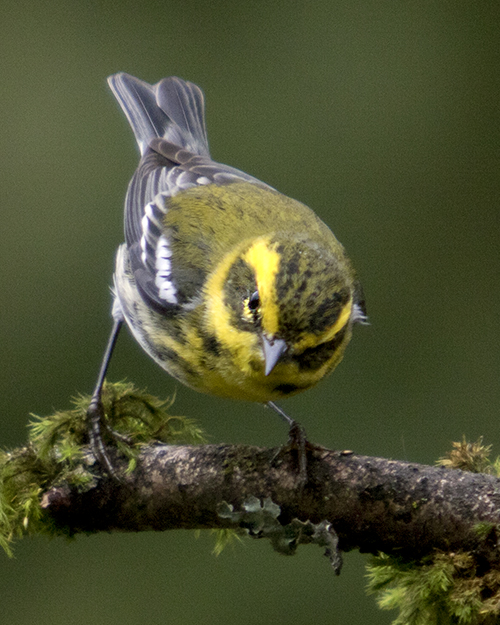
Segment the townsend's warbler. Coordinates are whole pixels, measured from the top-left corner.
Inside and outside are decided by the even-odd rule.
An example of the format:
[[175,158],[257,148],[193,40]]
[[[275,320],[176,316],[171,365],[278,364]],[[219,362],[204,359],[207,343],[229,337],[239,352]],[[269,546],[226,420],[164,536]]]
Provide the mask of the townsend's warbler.
[[[123,319],[144,350],[173,377],[199,392],[265,403],[298,393],[314,385],[338,364],[351,337],[353,323],[366,320],[362,292],[350,262],[333,233],[309,208],[243,172],[211,160],[205,129],[203,93],[196,85],[171,76],[152,86],[123,72],[109,77],[109,85],[129,120],[141,153],[141,161],[130,183],[125,202],[125,243],[118,248],[114,281],[114,329],[107,354],[108,359]],[[93,409],[99,404],[100,388],[108,362],[104,363],[94,396]],[[94,416],[94,436],[98,438],[98,418]]]

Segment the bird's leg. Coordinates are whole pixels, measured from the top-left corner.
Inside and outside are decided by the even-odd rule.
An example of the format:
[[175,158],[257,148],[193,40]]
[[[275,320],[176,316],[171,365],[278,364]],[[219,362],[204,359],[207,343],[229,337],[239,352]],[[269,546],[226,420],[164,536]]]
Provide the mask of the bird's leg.
[[[123,318],[115,319],[105,352],[103,358],[96,385],[90,402],[87,411],[88,430],[90,446],[93,454],[102,469],[109,475],[117,479],[118,477],[107,452],[102,437],[102,428],[111,429],[105,424],[104,417],[104,411],[102,401],[102,392],[106,374],[110,361],[121,327],[123,323]],[[113,431],[112,435],[117,435]]]
[[297,449],[299,473],[300,487],[302,489],[308,481],[307,468],[307,445],[308,443],[305,430],[302,425],[287,415],[276,403],[270,401],[266,404],[275,411],[289,426],[289,445],[293,450],[293,448]]

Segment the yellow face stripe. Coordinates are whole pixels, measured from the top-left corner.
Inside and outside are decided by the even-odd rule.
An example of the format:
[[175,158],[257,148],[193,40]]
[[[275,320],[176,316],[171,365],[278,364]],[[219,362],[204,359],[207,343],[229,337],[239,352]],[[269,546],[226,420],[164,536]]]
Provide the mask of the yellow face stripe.
[[260,341],[256,333],[244,332],[234,326],[231,319],[231,312],[226,305],[222,296],[229,271],[239,256],[253,269],[261,303],[262,327],[266,334],[273,335],[278,331],[279,323],[279,310],[276,299],[275,279],[279,268],[280,256],[276,250],[270,246],[268,238],[259,238],[252,242],[246,252],[241,253],[248,243],[238,247],[230,253],[219,263],[207,282],[205,290],[207,303],[206,322],[209,330],[213,332],[222,345],[231,351],[235,363],[245,372],[250,373],[250,354],[261,357]]
[[238,248],[229,254],[217,265],[216,269],[207,282],[206,289],[206,297],[208,305],[207,315],[207,319],[211,328],[218,337],[222,337],[228,332],[233,329],[230,320],[230,312],[225,305],[222,295],[224,290],[224,286],[229,270],[241,251]]
[[258,339],[250,333],[241,331],[231,323],[231,310],[225,305],[223,295],[224,287],[230,268],[241,253],[241,247],[238,247],[225,257],[217,266],[215,270],[208,280],[205,290],[207,306],[206,315],[207,328],[214,334],[224,347],[230,350],[237,365],[245,372],[250,372],[249,353],[258,346]]
[[276,289],[276,276],[279,270],[280,256],[278,252],[269,243],[269,239],[265,238],[260,238],[255,241],[244,255],[243,260],[249,264],[254,270],[261,306],[261,310],[262,326],[265,333],[272,336],[277,333],[279,326],[279,310],[277,302]]

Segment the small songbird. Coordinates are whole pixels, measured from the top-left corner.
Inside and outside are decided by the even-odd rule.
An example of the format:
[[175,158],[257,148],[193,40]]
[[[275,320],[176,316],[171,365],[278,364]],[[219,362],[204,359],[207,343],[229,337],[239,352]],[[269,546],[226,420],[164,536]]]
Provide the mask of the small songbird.
[[129,185],[125,203],[125,243],[118,248],[114,278],[114,326],[89,411],[93,449],[105,453],[99,433],[102,419],[100,396],[106,368],[119,330],[124,320],[143,349],[173,377],[197,391],[225,397],[271,404],[312,387],[339,364],[351,337],[353,324],[367,320],[361,287],[346,253],[329,228],[308,207],[239,170],[211,160],[205,126],[203,93],[196,85],[172,76],[152,85],[122,72],[107,79],[130,124],[141,153],[140,163]]

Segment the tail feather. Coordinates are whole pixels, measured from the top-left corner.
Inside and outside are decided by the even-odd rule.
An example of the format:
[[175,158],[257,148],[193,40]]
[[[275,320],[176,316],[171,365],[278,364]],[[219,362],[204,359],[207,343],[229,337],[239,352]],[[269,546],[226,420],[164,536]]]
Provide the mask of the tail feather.
[[204,101],[202,91],[195,85],[175,77],[165,78],[153,86],[125,73],[118,73],[107,78],[110,87],[125,113],[134,133],[142,156],[146,151],[152,139],[159,137],[199,155],[209,156],[209,151],[204,118]]

